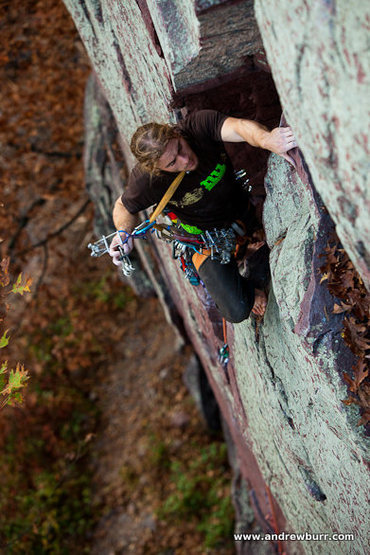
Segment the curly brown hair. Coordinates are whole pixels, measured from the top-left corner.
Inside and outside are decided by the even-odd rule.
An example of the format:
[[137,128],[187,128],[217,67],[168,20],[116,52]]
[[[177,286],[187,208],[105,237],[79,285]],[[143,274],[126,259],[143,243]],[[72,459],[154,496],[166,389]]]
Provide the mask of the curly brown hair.
[[152,123],[148,123],[138,128],[132,137],[130,147],[132,152],[138,161],[143,170],[153,175],[157,175],[161,172],[157,167],[158,160],[160,159],[166,148],[170,140],[179,137],[179,133],[175,127],[167,124]]

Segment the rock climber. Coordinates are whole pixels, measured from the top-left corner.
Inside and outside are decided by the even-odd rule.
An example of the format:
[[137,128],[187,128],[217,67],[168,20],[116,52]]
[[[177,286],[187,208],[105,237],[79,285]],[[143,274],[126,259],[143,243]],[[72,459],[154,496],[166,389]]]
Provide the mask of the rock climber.
[[[183,228],[190,236],[214,229],[228,229],[236,220],[244,222],[248,235],[253,232],[257,225],[254,209],[245,193],[236,181],[232,164],[225,151],[224,142],[245,142],[254,147],[266,149],[283,157],[295,165],[287,151],[297,146],[291,127],[279,127],[269,131],[266,127],[255,121],[231,117],[213,110],[202,110],[193,113],[176,125],[149,123],[138,128],[131,140],[131,149],[138,162],[131,172],[123,194],[117,199],[113,211],[113,219],[117,230],[123,230],[130,233],[138,223],[138,213],[160,202],[177,173],[185,171],[185,176],[168,204],[168,208],[175,213]],[[260,317],[266,310],[267,298],[265,292],[257,287],[252,276],[246,278],[240,275],[235,259],[224,265],[208,256],[196,253],[193,257],[194,266],[223,317],[230,322],[240,322],[247,318],[251,312]],[[109,249],[115,265],[119,265],[119,237],[115,236]],[[130,253],[134,245],[131,237],[124,246],[125,255]]]

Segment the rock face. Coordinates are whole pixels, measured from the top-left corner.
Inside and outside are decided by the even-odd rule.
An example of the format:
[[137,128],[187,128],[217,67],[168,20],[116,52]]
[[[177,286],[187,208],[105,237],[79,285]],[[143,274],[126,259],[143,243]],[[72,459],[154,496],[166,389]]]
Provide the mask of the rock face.
[[[95,211],[94,228],[97,237],[110,234],[114,228],[112,216],[112,207],[122,188],[126,177],[126,168],[123,155],[124,147],[113,114],[101,88],[95,76],[91,75],[88,80],[85,93],[84,127],[85,131],[84,142],[84,165],[86,188],[91,199],[93,199]],[[130,278],[123,278],[134,290],[138,295],[147,297],[154,294],[153,284],[150,279],[148,270],[143,268],[143,262],[148,266],[146,257],[141,257],[135,252],[132,257],[132,261],[135,267],[135,279]]]
[[[253,11],[253,0],[248,0],[243,2],[231,3],[225,2],[216,9],[205,12],[198,12],[200,40],[201,47],[198,55],[183,68],[174,68],[174,83],[176,90],[187,89],[192,91],[206,87],[215,86],[219,81],[224,82],[225,75],[236,74],[244,64],[247,56],[255,54],[262,46],[262,40],[255,22]],[[222,39],[227,36],[227,40]]]
[[[235,326],[227,325],[233,361],[229,366],[229,384],[216,358],[217,349],[221,344],[219,330],[209,321],[207,308],[200,309],[200,301],[205,291],[186,291],[175,264],[166,267],[178,307],[185,296],[187,305],[182,304],[182,313],[188,333],[204,365],[208,370],[211,383],[236,445],[242,470],[264,511],[269,512],[255,462],[279,505],[286,521],[280,515],[279,528],[292,532],[341,531],[354,532],[358,541],[352,544],[354,552],[365,553],[363,531],[368,525],[366,513],[367,498],[366,442],[356,425],[358,414],[349,411],[340,401],[346,397],[346,388],[341,380],[342,369],[352,367],[353,357],[341,339],[341,315],[331,315],[334,300],[320,281],[318,270],[327,235],[333,224],[323,209],[322,201],[311,187],[305,174],[298,176],[285,161],[274,155],[270,159],[266,178],[267,194],[264,212],[265,227],[271,252],[272,286],[264,322],[259,326],[251,319]],[[302,544],[306,553],[327,553],[327,541]],[[348,543],[336,544],[337,553],[348,553]]]
[[[217,361],[217,349],[223,344],[221,318],[203,287],[192,287],[184,278],[177,262],[171,258],[169,245],[153,242],[151,259],[146,245],[140,248],[143,262],[171,320],[180,318],[207,374],[236,450],[232,457],[236,477],[238,532],[252,521],[247,496],[262,530],[319,533],[354,533],[353,542],[327,542],[287,542],[279,547],[290,553],[366,553],[368,473],[365,464],[365,437],[357,425],[358,409],[340,402],[348,395],[342,379],[343,370],[349,372],[355,360],[341,338],[343,315],[331,313],[335,300],[320,279],[319,269],[329,233],[335,227],[365,282],[369,276],[366,259],[368,231],[365,188],[364,92],[367,77],[362,56],[363,44],[364,4],[317,2],[309,9],[306,3],[294,0],[288,9],[268,0],[257,0],[257,17],[285,115],[297,134],[300,149],[293,153],[297,166],[297,172],[279,156],[270,155],[266,174],[265,155],[247,148],[229,151],[237,167],[251,159],[249,169],[256,175],[265,173],[266,198],[263,217],[270,254],[272,280],[266,314],[261,324],[252,319],[226,328],[232,355],[227,374]],[[218,1],[144,1],[118,3],[111,0],[65,0],[83,39],[104,94],[115,118],[127,167],[133,162],[126,145],[137,125],[150,120],[174,121],[188,109],[211,107],[235,115],[269,121],[272,127],[280,110],[278,100],[268,104],[268,97],[277,99],[271,77],[258,68],[265,67],[260,36],[253,15],[252,2]],[[98,134],[86,156],[89,186],[101,209],[103,222],[110,223],[106,212],[117,193],[116,164],[111,162],[109,175],[95,171],[102,148]],[[237,542],[238,553],[257,552],[250,545]],[[99,95],[96,91],[88,97],[96,101]],[[99,190],[100,182],[107,189],[103,195]],[[96,122],[100,121],[95,111],[90,111]]]
[[[341,340],[341,315],[331,315],[333,300],[323,284],[319,284],[320,275],[317,270],[321,263],[319,256],[323,249],[331,223],[327,215],[323,214],[321,200],[311,187],[304,174],[298,175],[280,158],[274,155],[270,159],[268,173],[266,177],[267,195],[264,212],[266,234],[271,251],[272,284],[267,311],[256,342],[256,328],[250,321],[235,327],[235,351],[236,385],[246,416],[243,427],[264,475],[290,525],[294,522],[294,530],[351,530],[360,536],[365,514],[358,509],[366,505],[366,492],[363,488],[365,444],[358,430],[353,426],[352,417],[340,401],[347,395],[340,378],[341,370],[351,365],[351,355]],[[321,548],[325,553],[325,543],[312,545],[306,543],[305,550],[315,553]],[[245,364],[245,345],[251,355]],[[348,546],[343,546],[343,553],[347,552]],[[284,204],[279,200],[288,197]]]
[[370,78],[368,49],[370,8],[368,3],[342,0],[309,3],[298,0],[283,4],[270,0],[256,0],[256,14],[268,58],[286,117],[293,128],[317,189],[324,201],[337,227],[337,232],[350,257],[360,273],[368,289],[370,288],[370,235],[369,159],[368,126],[370,109],[369,90]]

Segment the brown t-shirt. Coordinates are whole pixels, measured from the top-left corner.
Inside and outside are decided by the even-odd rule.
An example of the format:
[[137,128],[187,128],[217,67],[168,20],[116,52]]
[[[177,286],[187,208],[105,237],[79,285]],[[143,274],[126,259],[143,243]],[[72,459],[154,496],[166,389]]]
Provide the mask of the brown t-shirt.
[[[197,168],[186,175],[167,206],[185,224],[198,227],[203,230],[224,227],[230,224],[236,217],[238,210],[238,188],[235,182],[232,165],[224,149],[221,137],[221,128],[227,116],[212,110],[202,110],[191,115],[177,125],[178,130],[196,154],[199,161]],[[152,176],[142,171],[137,164],[133,169],[122,197],[122,202],[130,213],[135,214],[159,202],[177,174],[163,171],[159,176]]]

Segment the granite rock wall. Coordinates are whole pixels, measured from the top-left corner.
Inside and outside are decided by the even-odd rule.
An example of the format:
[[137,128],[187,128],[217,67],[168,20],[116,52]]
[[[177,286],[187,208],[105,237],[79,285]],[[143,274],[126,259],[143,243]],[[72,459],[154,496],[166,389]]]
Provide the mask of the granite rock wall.
[[369,37],[370,7],[368,3],[354,0],[334,0],[306,2],[301,0],[279,3],[272,0],[256,0],[256,15],[269,61],[287,120],[293,128],[311,173],[314,184],[324,201],[336,225],[338,235],[369,290],[370,287],[370,210],[369,164],[370,74]]
[[[289,9],[268,0],[256,1],[259,26],[285,115],[296,133],[300,147],[294,153],[297,171],[281,158],[271,154],[266,171],[264,154],[252,167],[254,173],[265,173],[266,198],[263,216],[267,240],[271,250],[270,261],[272,277],[267,310],[263,322],[250,319],[238,325],[228,325],[228,340],[232,352],[227,374],[217,361],[217,350],[223,343],[220,316],[203,287],[193,287],[183,278],[178,262],[171,259],[169,246],[156,240],[149,254],[147,245],[140,248],[144,265],[170,319],[180,319],[207,374],[235,449],[233,458],[236,475],[238,532],[251,521],[249,502],[260,527],[267,532],[271,527],[298,533],[355,533],[354,542],[288,542],[282,547],[288,553],[367,553],[366,539],[369,528],[367,500],[366,438],[356,424],[359,417],[357,406],[346,407],[341,401],[347,394],[341,375],[352,368],[354,358],[342,340],[342,315],[331,313],[335,300],[320,279],[319,269],[328,236],[334,226],[362,276],[367,279],[366,255],[368,226],[366,218],[365,157],[366,142],[362,134],[366,120],[364,89],[367,78],[363,56],[364,3],[314,2],[309,10],[306,2],[294,0]],[[260,67],[268,68],[261,47],[261,39],[250,1],[141,1],[118,3],[111,0],[65,0],[87,49],[98,81],[114,115],[127,168],[134,162],[126,146],[136,126],[150,120],[174,121],[189,109],[204,107],[228,110],[221,97],[229,95],[230,114],[274,122],[280,105],[269,106],[262,94],[264,87],[276,98],[273,81],[263,80]],[[99,204],[104,213],[117,190],[117,181],[106,175],[101,181],[110,191]],[[236,165],[254,157],[253,151],[231,152]],[[237,543],[238,553],[256,552],[261,546]],[[90,168],[94,168],[94,140],[91,146]]]

